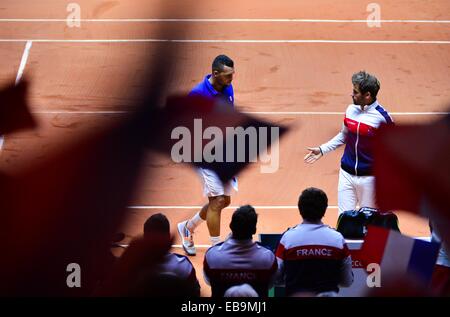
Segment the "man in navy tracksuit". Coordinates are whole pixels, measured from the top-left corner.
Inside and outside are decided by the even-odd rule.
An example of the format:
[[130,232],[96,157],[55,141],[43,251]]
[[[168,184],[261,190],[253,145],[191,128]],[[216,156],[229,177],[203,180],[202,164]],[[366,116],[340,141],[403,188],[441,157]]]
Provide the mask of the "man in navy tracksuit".
[[342,234],[324,224],[322,220],[328,205],[328,198],[322,190],[315,188],[306,188],[299,197],[298,205],[299,211],[303,219],[302,223],[286,231],[281,238],[276,251],[278,266],[278,276],[279,282],[285,282],[287,296],[305,295],[316,296],[336,296],[340,287],[349,287],[353,282],[352,262],[348,247]]
[[371,148],[371,140],[379,127],[383,124],[393,124],[393,120],[386,110],[377,102],[377,94],[380,88],[380,83],[376,77],[368,73],[362,71],[352,75],[353,91],[352,96],[353,104],[349,105],[346,111],[342,129],[334,138],[318,147],[308,148],[309,152],[305,157],[305,163],[313,163],[326,154],[345,144],[345,149],[341,161],[338,190],[338,205],[339,213],[349,210],[355,210],[356,206],[376,208],[375,197],[375,180],[372,173],[373,159],[373,154]]
[[261,297],[267,297],[269,288],[272,286],[277,272],[277,261],[272,251],[253,241],[252,236],[256,233],[257,215],[253,207],[249,205],[239,207],[233,214],[230,226],[232,234],[228,239],[208,249],[205,255],[204,262],[204,277],[207,284],[211,285],[212,297],[223,297],[227,290],[234,286],[245,285],[250,291],[254,290]]

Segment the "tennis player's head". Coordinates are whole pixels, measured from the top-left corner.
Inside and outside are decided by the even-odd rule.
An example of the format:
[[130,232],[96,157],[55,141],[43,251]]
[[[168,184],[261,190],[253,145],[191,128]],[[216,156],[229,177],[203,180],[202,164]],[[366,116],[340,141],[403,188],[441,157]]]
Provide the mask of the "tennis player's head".
[[234,63],[232,59],[225,55],[218,55],[214,60],[212,64],[212,75],[215,81],[222,86],[229,86],[232,82],[235,71],[234,67]]

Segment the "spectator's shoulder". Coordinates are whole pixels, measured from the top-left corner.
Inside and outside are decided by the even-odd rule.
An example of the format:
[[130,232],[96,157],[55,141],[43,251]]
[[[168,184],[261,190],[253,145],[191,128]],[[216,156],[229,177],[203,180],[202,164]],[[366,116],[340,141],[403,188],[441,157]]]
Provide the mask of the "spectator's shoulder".
[[264,263],[269,267],[271,267],[276,258],[274,252],[270,249],[267,247],[262,245],[258,242],[255,242],[255,244],[258,249],[262,263]]
[[205,254],[205,257],[210,257],[211,255],[215,255],[219,253],[220,255],[220,252],[219,252],[221,248],[225,242],[226,241],[222,241],[222,242],[216,244],[208,248]]
[[334,228],[331,227],[327,225],[325,225],[325,229],[326,229],[328,233],[334,240],[342,242],[342,244],[345,244],[346,242],[344,236],[338,231]]
[[334,228],[326,224],[323,224],[323,230],[326,230],[331,235],[333,235],[339,237],[339,236],[343,237],[341,233]]
[[187,264],[193,266],[191,261],[190,260],[187,256],[176,253],[172,253],[172,255],[176,258],[177,262]]
[[293,235],[297,230],[299,225],[295,225],[297,226],[289,227],[281,234],[281,237],[280,242],[281,240],[282,239],[288,237],[291,235]]
[[270,258],[270,254],[274,255],[273,254],[272,250],[267,246],[261,244],[261,242],[257,241],[255,241],[256,248],[259,250],[260,250],[261,254],[268,255]]

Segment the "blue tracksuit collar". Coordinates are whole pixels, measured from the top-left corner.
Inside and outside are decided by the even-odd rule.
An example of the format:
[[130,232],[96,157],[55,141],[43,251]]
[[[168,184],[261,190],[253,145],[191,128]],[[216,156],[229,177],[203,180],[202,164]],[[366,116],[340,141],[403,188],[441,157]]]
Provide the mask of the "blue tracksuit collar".
[[216,91],[209,81],[209,79],[211,76],[211,74],[205,76],[204,83],[207,88],[213,96],[215,96],[219,95],[219,92]]
[[216,91],[209,81],[209,79],[211,76],[211,74],[207,75],[206,75],[204,79],[204,84],[207,88],[211,95],[215,96],[220,95],[231,96],[232,94],[231,85],[228,86],[224,88],[223,92],[220,92]]

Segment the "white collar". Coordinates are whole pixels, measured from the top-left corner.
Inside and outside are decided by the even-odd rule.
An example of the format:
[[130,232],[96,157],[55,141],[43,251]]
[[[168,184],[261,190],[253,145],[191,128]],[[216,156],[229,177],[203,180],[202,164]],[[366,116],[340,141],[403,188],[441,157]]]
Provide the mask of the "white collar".
[[364,110],[361,110],[361,108],[362,107],[358,106],[361,111],[367,111],[368,110],[372,108],[374,108],[379,105],[377,100],[375,100],[372,104],[368,105],[367,104],[364,108]]

